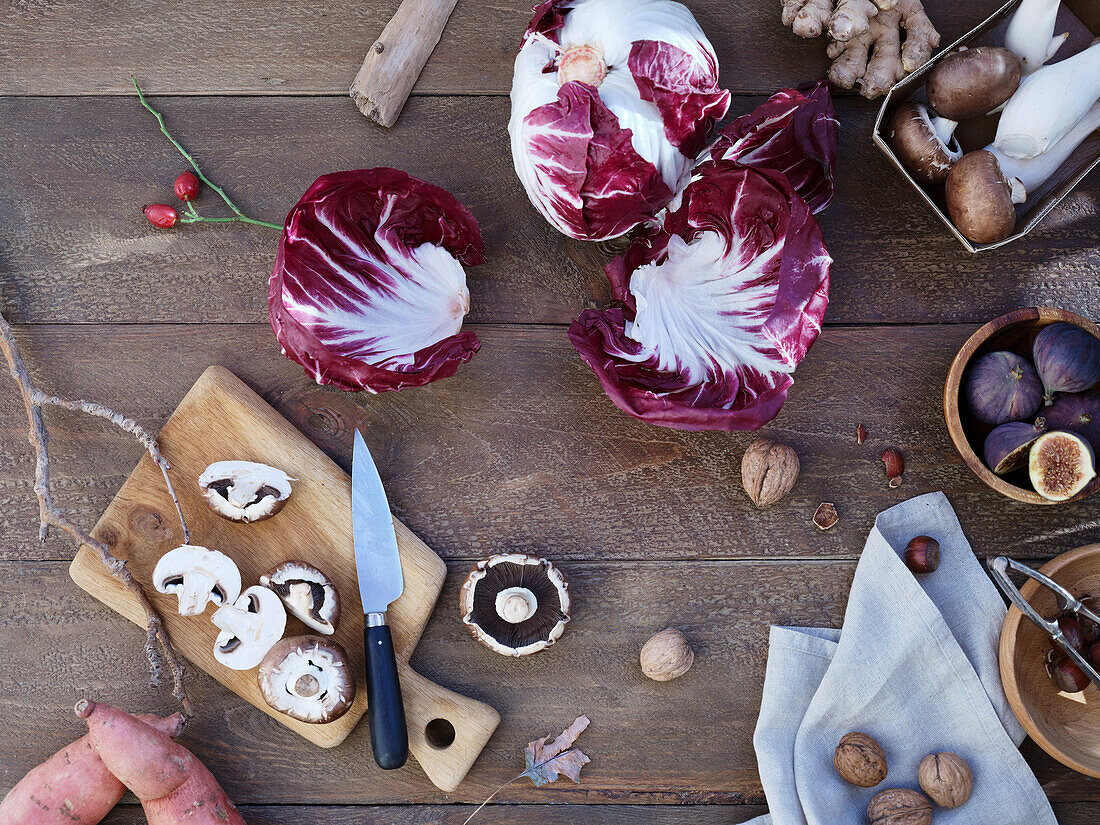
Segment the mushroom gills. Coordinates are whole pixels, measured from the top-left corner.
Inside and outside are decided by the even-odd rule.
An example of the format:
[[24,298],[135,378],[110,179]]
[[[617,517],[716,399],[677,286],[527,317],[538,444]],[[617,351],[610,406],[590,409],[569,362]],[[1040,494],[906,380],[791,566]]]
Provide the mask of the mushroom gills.
[[271,649],[260,666],[258,682],[265,699],[272,708],[298,720],[313,724],[330,722],[342,716],[351,706],[356,690],[354,678],[348,665],[346,653],[339,644],[318,636],[301,636],[282,640]]
[[340,603],[337,591],[325,574],[316,568],[299,560],[292,560],[283,563],[260,578],[260,583],[276,593],[290,612],[312,629],[325,635],[333,635],[339,617]]
[[[518,650],[540,640],[547,640],[558,623],[568,619],[568,615],[559,608],[560,602],[554,584],[544,575],[535,575],[527,565],[503,562],[487,569],[485,577],[478,586],[469,620],[491,633],[503,646]],[[521,614],[517,609],[521,601],[524,609]],[[519,621],[512,620],[521,617]]]

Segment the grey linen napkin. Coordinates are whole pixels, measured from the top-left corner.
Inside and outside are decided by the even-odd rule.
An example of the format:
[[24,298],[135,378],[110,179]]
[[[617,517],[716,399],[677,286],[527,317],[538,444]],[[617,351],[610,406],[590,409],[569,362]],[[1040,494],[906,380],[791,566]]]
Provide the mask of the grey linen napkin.
[[[874,792],[889,787],[917,788],[918,763],[929,753],[952,750],[968,760],[974,775],[974,791],[968,803],[954,810],[935,810],[935,825],[1056,825],[1054,814],[1039,784],[1017,748],[1026,735],[1008,706],[1000,683],[997,656],[998,637],[1007,608],[977,560],[945,495],[933,492],[904,502],[879,514],[857,566],[842,629],[772,627],[762,705],[754,740],[762,783],[771,811],[751,825],[855,825],[866,822],[866,806]],[[835,747],[842,735],[857,730],[870,734],[884,746],[890,768],[886,780],[875,789],[861,789],[843,781],[831,764]],[[901,557],[908,541],[921,533],[939,540],[942,560],[936,573],[917,579],[905,566]]]

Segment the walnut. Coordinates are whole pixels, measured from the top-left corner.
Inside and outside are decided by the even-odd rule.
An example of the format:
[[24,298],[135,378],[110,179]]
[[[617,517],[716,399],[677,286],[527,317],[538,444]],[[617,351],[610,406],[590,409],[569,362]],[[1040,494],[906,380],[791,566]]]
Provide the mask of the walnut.
[[859,787],[873,787],[884,780],[888,771],[887,759],[883,750],[877,741],[866,733],[852,732],[843,737],[835,750],[834,765],[839,774],[848,782]]
[[693,664],[694,652],[683,634],[675,628],[668,628],[651,637],[642,648],[640,654],[640,662],[643,672],[648,678],[658,681],[668,681],[686,673]]
[[973,789],[973,776],[968,764],[963,758],[952,752],[945,752],[926,756],[919,765],[918,780],[921,787],[930,798],[940,807],[950,809],[958,807],[967,801]]
[[872,798],[867,808],[867,817],[870,825],[931,825],[933,807],[930,801],[918,792],[903,788],[894,788],[881,791]]
[[796,452],[787,445],[761,438],[753,442],[745,452],[741,465],[743,487],[750,498],[758,507],[767,507],[779,501],[793,488],[800,470],[800,463]]

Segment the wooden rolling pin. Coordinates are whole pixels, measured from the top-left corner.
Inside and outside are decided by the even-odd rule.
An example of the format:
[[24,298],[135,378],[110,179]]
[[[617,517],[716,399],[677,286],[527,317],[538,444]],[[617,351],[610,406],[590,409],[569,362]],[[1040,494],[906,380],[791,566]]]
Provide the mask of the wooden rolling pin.
[[396,122],[415,83],[439,39],[457,0],[404,0],[368,52],[350,90],[350,95],[362,113],[384,127],[390,127]]

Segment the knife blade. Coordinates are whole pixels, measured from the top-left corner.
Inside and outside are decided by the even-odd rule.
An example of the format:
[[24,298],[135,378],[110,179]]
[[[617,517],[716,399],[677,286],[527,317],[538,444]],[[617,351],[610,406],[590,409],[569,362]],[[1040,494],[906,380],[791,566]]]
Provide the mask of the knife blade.
[[386,494],[372,457],[360,433],[356,429],[353,447],[352,483],[352,526],[357,575],[365,618],[364,637],[367,683],[368,717],[372,750],[376,763],[386,771],[405,765],[408,755],[408,736],[392,638],[386,615],[387,608],[403,593],[403,577],[398,545]]

